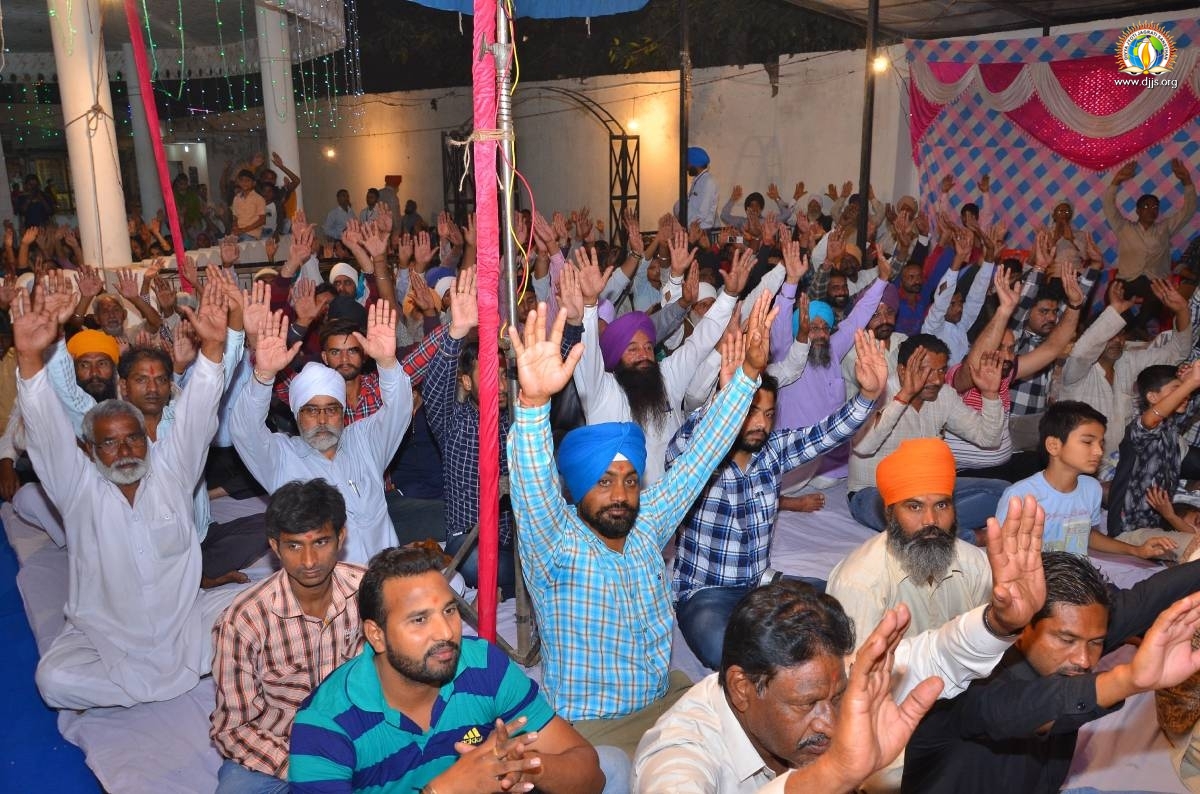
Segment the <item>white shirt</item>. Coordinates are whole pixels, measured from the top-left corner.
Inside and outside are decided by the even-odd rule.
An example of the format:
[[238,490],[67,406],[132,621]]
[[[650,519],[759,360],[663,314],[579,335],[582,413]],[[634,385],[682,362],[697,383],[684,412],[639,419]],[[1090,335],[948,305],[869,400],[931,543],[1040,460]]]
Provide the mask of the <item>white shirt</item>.
[[[634,759],[635,793],[646,794],[783,794],[790,772],[774,779],[731,711],[713,673],[695,686],[664,714],[640,742]],[[931,676],[941,677],[945,685],[941,698],[951,698],[964,691],[971,680],[988,675],[1012,643],[994,637],[983,625],[981,606],[932,631],[901,640],[894,656],[892,697],[898,701],[906,697],[918,683]],[[859,632],[873,631],[873,627],[856,627]]]
[[397,537],[387,511],[383,486],[383,472],[398,448],[412,418],[412,392],[409,378],[398,364],[389,369],[379,368],[379,381],[384,404],[375,414],[345,427],[333,459],[328,459],[301,438],[269,431],[264,423],[270,402],[272,389],[251,376],[236,401],[229,419],[235,449],[255,479],[270,493],[292,480],[324,479],[340,491],[346,503],[348,529],[344,555],[346,561],[365,565],[376,552],[396,545]]
[[[678,349],[659,364],[670,409],[659,427],[642,427],[646,437],[647,462],[641,479],[643,487],[651,485],[661,477],[664,471],[666,446],[680,427],[684,418],[681,408],[686,391],[693,376],[724,332],[736,303],[736,298],[722,291],[692,334]],[[596,306],[584,310],[583,355],[573,375],[587,424],[633,421],[627,397],[613,374],[605,371],[603,357],[599,344]]]
[[44,369],[30,379],[18,379],[19,400],[25,421],[29,453],[49,497],[62,515],[68,541],[69,591],[65,612],[68,623],[83,633],[98,652],[112,680],[138,702],[167,700],[191,689],[210,668],[212,644],[200,610],[201,550],[193,520],[192,491],[204,468],[208,446],[217,426],[216,408],[223,388],[222,366],[201,355],[193,366],[194,373],[178,402],[174,431],[148,449],[149,471],[140,483],[132,506],[114,483],[102,476],[93,462],[77,447],[74,432]]

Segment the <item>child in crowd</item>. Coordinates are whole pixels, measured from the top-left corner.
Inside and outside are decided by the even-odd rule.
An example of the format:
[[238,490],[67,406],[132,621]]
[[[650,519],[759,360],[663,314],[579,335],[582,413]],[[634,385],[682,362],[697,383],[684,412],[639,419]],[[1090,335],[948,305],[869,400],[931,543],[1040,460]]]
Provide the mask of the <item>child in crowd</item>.
[[1042,548],[1085,556],[1089,551],[1132,556],[1149,559],[1170,556],[1176,544],[1161,533],[1132,542],[1124,537],[1117,539],[1100,532],[1102,490],[1099,482],[1091,475],[1096,473],[1104,455],[1105,416],[1087,404],[1075,401],[1061,401],[1051,405],[1039,422],[1040,448],[1047,465],[1044,470],[1010,486],[1001,497],[996,514],[998,522],[1004,520],[1010,498],[1033,494],[1046,512]]
[[[1175,548],[1172,557],[1184,551],[1192,537],[1179,532],[1180,527],[1165,518],[1162,509],[1168,500],[1151,489],[1157,488],[1169,495],[1176,491],[1180,474],[1181,458],[1180,430],[1190,398],[1200,386],[1200,365],[1154,365],[1144,369],[1137,378],[1139,403],[1142,413],[1130,423],[1119,448],[1118,463],[1109,497],[1108,532],[1110,536],[1127,537],[1133,542],[1150,535],[1169,539]],[[1176,531],[1164,531],[1164,524]]]

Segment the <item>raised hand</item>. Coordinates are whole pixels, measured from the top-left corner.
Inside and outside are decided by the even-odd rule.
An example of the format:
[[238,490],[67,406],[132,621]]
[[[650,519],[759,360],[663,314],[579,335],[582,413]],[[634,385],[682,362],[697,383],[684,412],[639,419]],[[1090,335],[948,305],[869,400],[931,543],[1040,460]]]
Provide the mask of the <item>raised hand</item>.
[[687,269],[695,259],[697,251],[692,250],[689,255],[688,244],[688,236],[686,231],[680,229],[675,232],[669,241],[669,247],[671,263],[671,275],[675,278],[681,278],[685,273]]
[[1076,266],[1069,262],[1064,262],[1059,269],[1068,308],[1081,309],[1085,298],[1079,283],[1079,275]]
[[257,345],[254,361],[254,375],[261,381],[273,380],[277,373],[287,367],[299,352],[302,342],[297,342],[289,348],[286,343],[288,322],[282,311],[275,311],[267,316],[259,328]]
[[893,274],[892,260],[887,257],[883,250],[883,247],[879,245],[874,245],[874,254],[878,271],[878,278],[883,281],[891,281]]
[[699,245],[705,236],[704,231],[701,227],[698,220],[692,220],[688,226],[687,235],[687,240],[690,245]]
[[735,202],[742,198],[743,192],[743,187],[739,184],[734,186],[731,192],[729,200],[732,202]]
[[413,236],[409,234],[404,234],[397,237],[397,256],[398,268],[405,269],[413,258],[415,247],[415,242]]
[[569,241],[570,235],[565,216],[560,212],[554,212],[551,221],[553,230],[555,231],[557,245],[561,248],[565,246]]
[[828,235],[826,263],[826,267],[831,267],[837,265],[845,253],[845,248],[846,230],[837,230]]
[[550,255],[552,250],[556,248],[556,243],[554,231],[550,224],[541,213],[534,213],[533,218],[533,226],[534,242],[538,251],[548,256]]
[[1170,519],[1178,515],[1174,507],[1171,496],[1165,489],[1157,485],[1151,485],[1147,491],[1146,498],[1147,503],[1166,519]]
[[902,372],[898,372],[901,386],[896,396],[897,400],[906,404],[910,402],[922,392],[932,373],[932,368],[928,358],[928,351],[922,347],[917,347],[910,356]]
[[117,285],[118,293],[123,297],[129,300],[133,300],[139,297],[140,293],[140,286],[132,270],[128,268],[124,268],[117,271],[118,280]]
[[555,285],[557,290],[559,308],[567,315],[568,324],[581,325],[584,308],[584,300],[579,281],[579,272],[576,267],[569,264],[561,269]]
[[1151,286],[1153,293],[1167,309],[1174,313],[1178,313],[1187,310],[1187,301],[1174,287],[1170,282],[1164,279],[1152,279]]
[[[243,322],[247,335],[248,344],[253,348],[258,330],[266,319],[270,316],[270,287],[262,281],[254,281],[249,290],[242,293],[243,317]],[[306,279],[299,279],[293,287],[292,293],[294,298],[297,294],[297,290],[302,290],[301,283],[306,281],[311,292],[314,283]],[[296,311],[297,323],[300,319],[300,312]],[[315,304],[313,310],[315,314]]]
[[1185,186],[1191,184],[1192,180],[1190,174],[1182,160],[1178,158],[1173,158],[1170,163],[1173,175]]
[[777,202],[780,200],[781,196],[778,186],[774,182],[768,184],[767,193],[767,197]]
[[585,306],[592,306],[597,304],[599,296],[606,285],[613,272],[614,268],[610,266],[601,271],[595,249],[578,248],[574,253],[576,266],[578,270],[580,288],[582,292]]
[[298,268],[311,257],[315,247],[315,227],[306,225],[299,227],[293,222],[292,242],[288,252],[287,262]]
[[474,328],[478,325],[478,315],[476,273],[475,267],[468,267],[459,272],[450,291],[450,317],[449,334],[456,339],[462,339]]
[[41,370],[45,350],[56,341],[59,331],[59,326],[54,316],[45,306],[45,290],[38,290],[32,298],[24,287],[17,289],[10,311],[12,319],[12,331],[22,377],[29,378]]
[[240,257],[240,249],[237,237],[231,235],[222,238],[220,241],[220,255],[223,266],[229,267],[235,264]]
[[632,207],[626,207],[622,214],[622,222],[627,232],[629,250],[639,256],[644,256],[644,242],[641,236],[641,231],[637,216]]
[[794,240],[783,243],[782,251],[786,274],[785,281],[790,284],[799,284],[809,270],[809,259],[807,255],[802,255],[799,241]]
[[416,235],[414,249],[414,258],[419,272],[424,272],[428,267],[432,261],[434,256],[434,250],[431,245],[429,233],[425,231],[421,231]]
[[1146,634],[1130,665],[1133,686],[1140,691],[1148,691],[1176,685],[1183,682],[1200,668],[1200,650],[1192,647],[1193,636],[1200,627],[1200,595],[1195,593],[1176,602],[1159,616]]
[[947,175],[942,178],[939,185],[941,193],[949,193],[955,184],[955,179],[953,175]]
[[381,368],[389,369],[396,364],[396,314],[389,302],[380,300],[372,304],[368,310],[367,331],[365,336],[356,331],[353,335],[365,354],[374,359]]
[[42,281],[43,286],[41,291],[45,293],[45,310],[51,314],[60,327],[71,319],[79,301],[73,290],[73,286],[70,281],[61,270],[53,270]]
[[774,212],[767,212],[762,224],[762,244],[769,246],[774,245],[777,239],[781,226],[778,221],[778,213]]
[[983,354],[977,362],[969,362],[969,369],[974,383],[983,397],[997,398],[1002,380],[1003,363],[1004,359],[998,351],[991,351]]
[[577,238],[582,242],[587,242],[591,240],[594,223],[590,216],[590,209],[587,207],[582,207],[575,216]]
[[843,198],[848,198],[852,194],[854,186],[852,181],[846,180],[842,185],[840,197]]
[[810,300],[808,294],[803,292],[798,295],[796,304],[799,319],[797,332],[794,341],[807,344],[808,340],[810,327]]
[[968,260],[973,249],[974,239],[972,234],[966,230],[956,230],[954,237],[954,246],[955,254],[951,269],[956,270],[960,269]]
[[1114,175],[1114,184],[1120,184],[1132,178],[1137,172],[1138,167],[1135,161],[1130,161],[1121,167]]
[[736,323],[731,322],[719,342],[718,347],[721,357],[721,364],[719,372],[719,386],[723,389],[730,383],[739,368],[743,365],[745,358],[745,337]]
[[381,202],[376,204],[373,220],[376,228],[376,236],[381,236],[385,243],[388,239],[392,230],[394,223],[394,219],[391,208],[387,203]]
[[477,248],[477,239],[478,237],[476,223],[476,217],[475,213],[468,213],[467,218],[467,225],[461,229],[465,246],[473,249]]
[[184,255],[177,258],[179,274],[183,284],[190,285],[196,291],[201,290],[201,284],[195,259],[190,256]]
[[528,407],[539,407],[547,403],[553,395],[560,391],[571,378],[575,368],[583,353],[582,343],[576,344],[564,360],[561,354],[561,341],[566,319],[565,313],[559,313],[549,335],[546,329],[546,308],[544,303],[540,303],[537,308],[529,312],[522,333],[514,325],[508,328],[516,360],[521,403]]
[[17,289],[16,280],[11,278],[0,278],[0,311],[8,311],[12,304],[15,298]]
[[873,401],[881,397],[887,388],[889,369],[883,342],[874,338],[873,335],[860,328],[855,330],[855,348],[857,356],[855,363],[855,377],[859,385],[861,394],[866,398]]
[[730,269],[725,278],[724,289],[725,293],[735,297],[740,296],[746,285],[750,272],[757,260],[757,255],[749,249],[741,249],[734,253]]
[[363,240],[363,235],[362,224],[356,219],[351,218],[347,222],[341,238],[342,244],[352,251],[362,246]]
[[218,354],[224,349],[229,309],[229,300],[222,286],[219,278],[209,278],[205,284],[202,292],[199,310],[194,311],[187,307],[180,307],[180,312],[191,324],[201,344],[202,352],[214,352]]
[[182,375],[195,360],[199,352],[194,331],[188,321],[182,320],[173,333],[173,342],[171,351],[174,372]]
[[772,307],[773,297],[768,291],[764,290],[759,295],[751,311],[746,329],[745,358],[742,371],[752,380],[756,379],[769,363],[770,345],[770,328],[779,310]]
[[1011,497],[1003,526],[994,517],[987,520],[987,556],[992,572],[993,589],[989,609],[989,623],[1001,634],[1015,634],[1024,627],[1043,605],[1046,593],[1045,580],[1041,556],[1045,514],[1033,496],[1028,495],[1023,498]]
[[95,297],[104,291],[104,283],[96,267],[85,265],[80,266],[78,281],[78,288],[82,297],[90,299]]
[[806,193],[805,184],[802,180],[796,183],[793,194],[793,201],[799,201]]
[[415,308],[422,314],[428,316],[436,315],[441,309],[441,300],[428,285],[423,276],[409,279],[409,295]]
[[1016,285],[1010,284],[1007,272],[1005,268],[997,266],[994,271],[992,284],[999,301],[999,309],[1011,315],[1020,300],[1020,292]]
[[699,298],[699,268],[698,263],[693,262],[689,268],[682,284],[681,294],[678,302],[682,306],[686,308],[695,304]]
[[[381,231],[377,218],[365,225],[362,244],[368,255],[373,260],[386,254],[389,234]],[[382,207],[386,211],[387,204],[379,203],[376,207]],[[364,272],[370,272],[364,267]]]

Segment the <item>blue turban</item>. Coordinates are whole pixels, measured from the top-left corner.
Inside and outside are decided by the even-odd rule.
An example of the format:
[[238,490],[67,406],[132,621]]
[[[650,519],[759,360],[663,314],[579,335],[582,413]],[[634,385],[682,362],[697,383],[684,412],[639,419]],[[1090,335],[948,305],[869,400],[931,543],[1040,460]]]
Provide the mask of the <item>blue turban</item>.
[[706,150],[700,147],[689,147],[687,150],[687,166],[692,167],[702,168],[709,165],[710,159]]
[[638,424],[630,422],[613,422],[584,426],[569,432],[561,442],[557,457],[557,465],[570,493],[572,502],[576,504],[596,485],[618,454],[623,455],[634,467],[640,478],[644,472],[647,454],[644,433]]
[[[809,306],[809,321],[819,318],[825,321],[829,329],[832,331],[836,324],[836,318],[832,307],[827,303],[823,301],[810,301]],[[800,323],[798,310],[793,313],[793,336],[799,332],[799,327]]]

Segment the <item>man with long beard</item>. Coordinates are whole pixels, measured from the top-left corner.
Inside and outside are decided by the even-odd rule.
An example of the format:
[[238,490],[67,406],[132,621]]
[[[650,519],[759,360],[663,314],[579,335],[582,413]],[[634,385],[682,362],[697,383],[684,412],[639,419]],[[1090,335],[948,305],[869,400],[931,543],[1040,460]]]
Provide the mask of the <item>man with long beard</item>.
[[363,353],[376,361],[383,404],[370,416],[347,426],[344,415],[347,398],[346,379],[335,369],[312,361],[289,384],[289,402],[300,432],[299,438],[269,431],[264,423],[275,377],[299,352],[299,342],[290,348],[286,344],[287,320],[277,311],[259,329],[253,375],[236,400],[230,416],[230,429],[236,450],[255,479],[270,493],[291,480],[324,479],[338,488],[346,502],[348,535],[345,560],[363,564],[375,553],[396,543],[396,534],[387,512],[382,475],[404,436],[412,416],[412,391],[409,377],[396,357],[395,312],[385,302],[378,302],[370,307],[366,335],[353,331],[350,338]]
[[887,610],[904,602],[908,607],[912,618],[906,637],[940,626],[952,618],[987,601],[991,591],[991,578],[986,556],[980,548],[958,539],[955,505],[955,462],[949,447],[940,438],[917,438],[903,441],[897,450],[882,460],[876,470],[876,481],[885,510],[885,531],[850,553],[831,573],[827,591],[837,598],[857,626],[875,626]]

